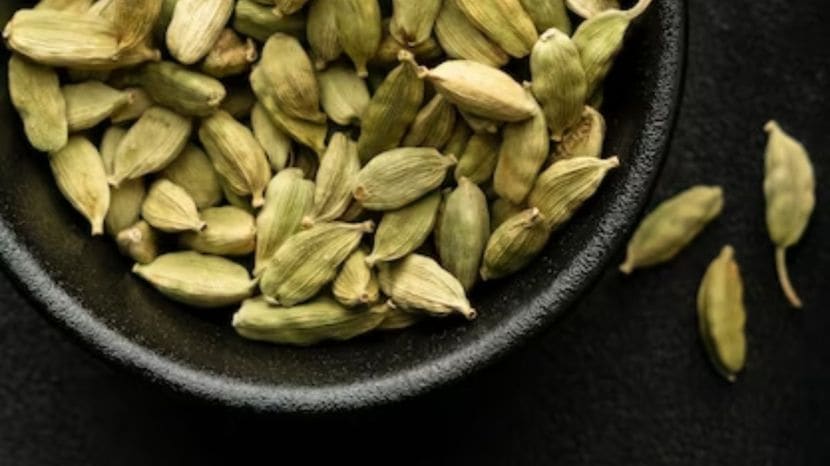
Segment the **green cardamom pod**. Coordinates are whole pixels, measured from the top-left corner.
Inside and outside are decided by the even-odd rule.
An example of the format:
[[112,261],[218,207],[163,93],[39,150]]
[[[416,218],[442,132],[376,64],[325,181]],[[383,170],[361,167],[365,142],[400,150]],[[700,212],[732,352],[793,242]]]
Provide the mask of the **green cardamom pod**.
[[327,150],[321,161],[316,176],[316,185],[314,199],[314,206],[309,220],[313,222],[324,222],[336,220],[345,213],[352,201],[352,195],[360,169],[360,165],[356,143],[351,140],[343,133],[334,133]]
[[458,186],[447,198],[441,216],[437,236],[438,250],[442,266],[459,280],[466,291],[470,291],[477,281],[482,259],[490,234],[490,221],[487,200],[478,185],[463,177],[458,180]]
[[385,312],[385,318],[377,328],[380,331],[390,331],[403,330],[411,327],[422,321],[425,317],[423,313],[414,312],[404,309],[399,308],[390,301],[389,302],[375,306],[379,312]]
[[99,150],[106,173],[109,178],[113,174],[114,162],[118,147],[123,139],[127,135],[127,130],[118,126],[110,126],[104,133],[101,140]]
[[322,297],[310,302],[292,307],[282,308],[271,306],[263,297],[245,301],[240,309],[233,317],[233,325],[239,335],[249,339],[266,342],[304,347],[315,345],[325,341],[346,341],[370,332],[376,328],[385,319],[384,308],[380,308],[352,310],[345,307],[328,297]]
[[75,136],[70,138],[64,147],[50,154],[49,160],[52,172],[59,190],[75,209],[85,217],[91,224],[93,236],[104,234],[104,221],[110,205],[110,193],[102,160],[98,151],[86,138]]
[[368,265],[373,266],[379,262],[388,262],[400,259],[415,251],[423,245],[435,227],[438,213],[442,200],[441,192],[436,191],[403,208],[385,213],[380,222],[375,235],[373,249],[366,261]]
[[372,221],[360,224],[334,223],[320,223],[289,237],[272,257],[261,278],[260,287],[267,301],[289,307],[308,300],[315,296],[322,287],[334,280],[340,266],[358,246],[364,234],[373,232]]
[[339,58],[343,52],[339,37],[339,32],[337,26],[337,14],[338,4],[337,0],[311,0],[308,12],[308,17],[306,25],[306,34],[313,56],[316,70],[324,70],[329,63]]
[[159,171],[171,163],[181,152],[189,139],[192,129],[192,124],[190,120],[161,107],[151,107],[142,116],[128,131],[119,144],[113,160],[112,171],[109,178],[110,185],[118,186],[125,180],[138,178],[145,175]]
[[199,138],[206,150],[217,172],[223,176],[232,190],[239,195],[252,195],[252,207],[261,207],[264,202],[264,192],[271,177],[270,168],[266,154],[255,138],[252,131],[222,110],[203,120],[199,132]]
[[344,306],[351,307],[374,304],[380,299],[379,285],[373,270],[366,262],[366,253],[361,249],[356,249],[344,263],[342,268],[333,283],[332,292],[335,298]]
[[416,254],[412,254],[401,260],[396,262],[380,264],[378,277],[382,291],[391,298],[395,305],[403,309],[418,310],[436,317],[444,317],[454,314],[460,314],[468,320],[474,320],[477,316],[477,312],[471,306],[467,298],[462,284],[451,274],[445,270],[435,261],[429,257]]
[[582,204],[594,194],[609,171],[619,165],[619,160],[616,156],[606,159],[584,158],[575,158],[555,163],[541,174],[530,194],[528,200],[531,207],[537,207],[543,216],[549,229],[553,231],[569,220]]
[[440,45],[434,38],[430,37],[425,41],[414,46],[410,46],[401,43],[393,37],[389,31],[389,25],[390,21],[388,19],[383,21],[383,36],[379,47],[376,53],[369,62],[372,66],[383,68],[390,68],[396,66],[399,62],[398,58],[402,50],[410,53],[419,60],[431,61],[441,58],[444,53]]
[[301,170],[294,168],[289,168],[279,172],[270,182],[266,194],[265,204],[257,216],[257,238],[254,275],[259,276],[268,264],[271,258],[287,239],[299,230],[303,219],[310,211],[313,205],[314,191],[314,183],[304,179]]
[[240,303],[253,293],[255,285],[245,268],[225,258],[201,254],[193,251],[164,254],[148,264],[136,264],[133,268],[133,272],[145,280],[161,293],[175,301],[198,308],[220,308]]
[[412,56],[409,52],[403,51],[400,56],[402,63],[389,74],[374,94],[364,114],[361,132],[358,142],[358,146],[361,162],[365,164],[378,154],[397,147],[404,136],[408,128],[415,118],[423,101],[424,93],[424,84],[418,77]]
[[206,57],[216,43],[233,12],[234,6],[234,0],[178,0],[166,33],[166,43],[171,55],[181,63],[187,65],[193,65]]
[[305,5],[310,0],[271,0],[271,4],[272,3],[276,4],[273,10],[274,15],[280,17],[292,15],[300,11]]
[[764,127],[769,137],[766,149],[764,190],[767,204],[766,215],[767,225],[771,240],[776,247],[775,258],[780,283],[785,294],[792,305],[798,308],[802,307],[802,302],[791,283],[786,262],[786,250],[799,241],[808,225],[815,206],[815,176],[809,155],[804,146],[789,135],[775,121],[771,121]]
[[743,369],[745,363],[747,347],[745,332],[746,314],[743,296],[743,283],[739,268],[734,258],[734,249],[727,245],[708,268],[703,278],[697,297],[698,319],[702,341],[715,369],[729,381],[734,382],[738,373]]
[[459,156],[463,154],[472,135],[472,131],[463,119],[456,119],[456,124],[450,137],[442,149],[442,152],[448,155]]
[[523,122],[507,124],[503,131],[503,140],[499,150],[498,158],[493,177],[494,190],[498,195],[514,204],[522,204],[532,188],[550,152],[550,139],[545,116],[541,108],[537,105],[535,116]]
[[524,210],[524,206],[514,204],[507,200],[502,198],[496,198],[490,205],[491,231],[494,231],[506,221]]
[[436,39],[451,58],[472,60],[490,66],[498,68],[506,65],[510,58],[504,50],[494,43],[475,26],[458,7],[454,0],[445,0],[436,20],[435,29]]
[[459,180],[464,177],[477,184],[481,184],[485,183],[491,179],[498,161],[501,142],[499,136],[487,133],[474,134],[469,141],[455,169],[455,179]]
[[369,60],[374,56],[378,49],[382,38],[382,18],[378,0],[339,0],[336,21],[339,34],[339,40],[345,52],[353,62],[359,76],[364,78],[369,75],[366,67]]
[[220,34],[213,47],[208,53],[201,65],[201,70],[205,73],[216,78],[224,78],[239,75],[248,71],[253,63],[257,61],[259,54],[256,46],[253,40],[249,38],[244,41],[231,28],[226,28]]
[[607,10],[620,10],[620,5],[618,0],[565,0],[567,7],[574,13],[584,19],[588,19],[597,15]]
[[158,256],[159,249],[157,235],[155,231],[147,222],[142,220],[129,227],[122,230],[116,235],[116,242],[121,253],[140,264],[148,264],[154,261]]
[[145,89],[156,102],[186,116],[209,116],[219,109],[220,105],[227,95],[227,91],[222,83],[214,78],[188,69],[171,61],[145,64],[137,74],[127,80],[130,85],[139,85]]
[[522,58],[528,55],[538,36],[533,20],[523,8],[520,0],[455,0],[456,4],[473,24],[510,55],[516,58]]
[[454,107],[440,94],[432,98],[429,103],[420,110],[402,142],[403,146],[418,147],[428,147],[441,148],[446,144],[451,136],[456,125],[457,114]]
[[105,228],[108,233],[114,236],[124,229],[129,227],[139,221],[141,214],[142,205],[146,195],[146,190],[143,178],[139,178],[126,181],[118,187],[110,187],[110,205],[105,218]]
[[112,22],[119,34],[119,46],[122,51],[132,49],[146,42],[151,35],[161,12],[163,0],[111,0],[105,11],[98,13]]
[[445,181],[447,170],[458,163],[455,158],[443,155],[434,148],[403,148],[392,150],[379,155],[366,164],[358,175],[354,196],[367,210],[396,210],[407,205],[439,187]]
[[23,122],[26,135],[33,147],[40,151],[49,152],[57,151],[67,144],[68,136],[68,125],[66,115],[66,103],[60,87],[58,75],[54,70],[48,67],[36,64],[14,53],[8,64],[8,72],[9,92],[12,103],[20,115]]
[[258,100],[249,86],[241,83],[228,88],[227,95],[220,106],[220,109],[226,112],[238,120],[244,120],[249,118],[257,101]]
[[117,90],[97,81],[89,81],[84,83],[66,85],[62,89],[66,106],[66,116],[69,132],[75,132],[92,128],[111,116],[117,110],[129,103],[131,96],[129,92]]
[[45,9],[69,12],[79,14],[87,12],[92,5],[94,0],[41,0],[35,5],[34,9]]
[[606,123],[604,117],[596,110],[589,106],[585,106],[579,122],[565,132],[562,139],[557,145],[549,160],[550,163],[576,157],[600,157],[603,149],[606,131]]
[[203,150],[192,144],[188,144],[178,157],[160,173],[161,177],[169,180],[185,189],[195,202],[199,209],[203,209],[217,205],[222,201],[223,193],[218,176],[210,160]]
[[117,124],[135,121],[141,117],[145,111],[154,105],[154,103],[150,95],[140,87],[134,87],[123,90],[129,94],[128,102],[116,110],[111,114],[110,119],[112,124]]
[[531,208],[514,215],[503,222],[492,234],[485,249],[481,276],[485,281],[502,278],[517,272],[525,267],[543,250],[549,239],[551,231],[546,225],[545,219],[537,208]]
[[426,0],[415,2],[408,0],[393,0],[393,14],[390,26],[391,35],[399,42],[411,46],[415,46],[424,42],[430,38],[437,17],[444,0]]
[[367,85],[353,70],[342,65],[335,65],[318,73],[318,80],[320,88],[320,98],[323,109],[330,119],[339,125],[346,126],[353,124],[359,125],[371,99]]
[[201,231],[206,225],[202,219],[192,198],[183,188],[166,179],[160,179],[151,186],[142,205],[142,217],[153,227],[163,232],[170,233],[175,233],[187,231]]
[[260,103],[256,103],[251,112],[251,124],[254,136],[266,153],[271,166],[274,171],[279,171],[285,168],[288,164],[289,159],[292,153],[292,145],[291,138],[287,135],[272,122],[266,110]]
[[258,3],[254,0],[238,0],[236,6],[234,17],[233,28],[240,33],[253,38],[263,43],[275,33],[285,33],[298,37],[302,35],[306,28],[306,22],[304,16],[299,13],[291,16],[279,17],[273,14],[272,9]]
[[619,269],[628,274],[639,268],[648,267],[669,261],[694,240],[706,226],[720,214],[723,208],[724,198],[722,188],[713,186],[695,186],[663,202],[644,219],[629,242],[626,261]]
[[631,17],[627,12],[616,10],[607,10],[584,21],[573,34],[572,40],[579,52],[586,78],[587,86],[586,96],[592,96],[601,86],[612,66],[616,57],[622,49],[624,38],[631,21]]
[[578,123],[583,111],[588,83],[579,52],[569,36],[557,29],[553,28],[545,32],[534,47],[531,55],[530,66],[533,79],[532,87],[533,93],[543,108],[551,134],[551,138],[556,141],[561,141],[565,132]]
[[255,251],[256,230],[254,217],[250,213],[232,206],[206,208],[201,213],[201,217],[206,224],[205,228],[197,232],[192,231],[183,233],[180,237],[180,244],[185,247],[202,253],[226,256],[245,256]]
[[285,34],[277,33],[270,37],[262,50],[262,57],[258,66],[266,80],[271,81],[271,95],[281,110],[292,117],[315,122],[325,122],[326,116],[319,110],[320,104],[319,88],[311,61],[299,41],[295,38]]
[[556,28],[569,36],[572,31],[572,27],[570,19],[568,15],[564,0],[520,0],[521,4],[532,20],[540,35],[551,28]]

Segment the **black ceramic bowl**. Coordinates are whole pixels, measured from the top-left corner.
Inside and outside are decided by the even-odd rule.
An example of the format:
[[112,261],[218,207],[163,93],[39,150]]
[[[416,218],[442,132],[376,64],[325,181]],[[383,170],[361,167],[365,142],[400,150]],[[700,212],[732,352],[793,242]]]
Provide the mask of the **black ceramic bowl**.
[[[8,97],[5,68],[0,75],[0,244],[0,257],[9,274],[48,317],[106,359],[174,389],[219,403],[275,412],[321,412],[349,409],[399,400],[458,379],[487,364],[558,318],[609,263],[641,211],[664,156],[679,98],[685,39],[685,8],[682,0],[656,0],[647,14],[634,27],[611,78],[604,110],[609,124],[607,155],[618,154],[623,162],[597,194],[564,229],[555,234],[544,256],[513,278],[485,285],[472,297],[481,317],[471,324],[451,319],[400,333],[366,337],[353,342],[310,349],[276,347],[247,341],[234,334],[228,312],[186,310],[161,296],[130,273],[130,263],[118,254],[112,240],[88,237],[88,226],[68,205],[53,184],[46,157],[29,148]],[[5,23],[14,11],[33,2],[7,1],[0,4],[0,23]]]

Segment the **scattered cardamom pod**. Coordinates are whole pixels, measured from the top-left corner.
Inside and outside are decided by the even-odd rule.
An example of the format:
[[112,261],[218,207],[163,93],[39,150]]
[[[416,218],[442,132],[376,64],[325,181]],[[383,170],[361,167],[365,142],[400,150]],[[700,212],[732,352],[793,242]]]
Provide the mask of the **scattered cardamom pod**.
[[558,143],[549,160],[550,164],[560,160],[578,157],[600,157],[603,149],[606,130],[606,124],[603,116],[591,106],[585,106],[579,121],[564,133],[562,140]]
[[706,271],[699,289],[697,300],[699,328],[704,346],[715,369],[729,381],[734,382],[737,375],[744,367],[747,349],[745,332],[746,314],[743,299],[743,284],[739,268],[734,258],[734,249],[727,245]]
[[453,106],[443,96],[439,94],[431,99],[429,103],[420,110],[403,140],[402,145],[413,147],[428,147],[441,148],[446,144],[451,136],[456,125],[457,114]]
[[326,116],[319,110],[320,104],[319,88],[311,61],[299,41],[295,38],[289,35],[278,33],[270,37],[262,50],[262,57],[258,66],[266,80],[270,81],[272,90],[271,95],[281,110],[292,117],[315,122],[325,122]]
[[115,157],[118,147],[123,139],[127,135],[127,130],[118,126],[111,126],[104,131],[99,148],[99,152],[101,156],[105,171],[108,177],[112,176]]
[[182,246],[202,253],[227,256],[245,256],[255,251],[256,230],[254,217],[250,213],[232,206],[206,208],[201,213],[201,217],[206,224],[205,228],[197,232],[184,232],[180,237],[180,242]]
[[474,183],[481,184],[488,182],[492,177],[498,161],[501,143],[500,138],[496,135],[485,133],[480,133],[472,136],[469,141],[455,168],[455,179],[467,178]]
[[411,327],[422,321],[425,317],[423,313],[415,312],[400,308],[396,306],[390,301],[374,307],[380,312],[385,312],[384,321],[375,329],[381,331],[390,331],[403,330]]
[[160,173],[161,177],[167,179],[180,186],[191,196],[199,209],[203,209],[217,205],[222,201],[223,194],[218,176],[210,160],[203,150],[193,144],[188,144],[177,158]]
[[105,220],[105,228],[108,233],[114,236],[123,230],[135,224],[140,219],[142,206],[146,195],[146,190],[143,178],[129,180],[123,183],[118,187],[110,187],[110,203]]
[[309,220],[313,222],[324,222],[336,220],[345,213],[352,201],[352,195],[360,168],[360,163],[357,151],[357,145],[343,133],[335,133],[332,137],[327,150],[321,161],[316,176],[316,185],[314,199],[314,206]]
[[142,217],[153,227],[163,232],[170,233],[175,233],[187,231],[200,231],[205,228],[206,224],[201,218],[195,203],[188,193],[181,187],[166,179],[160,179],[151,186],[142,205]]
[[80,213],[90,222],[93,236],[104,234],[104,221],[110,205],[110,192],[106,179],[106,175],[101,157],[94,145],[82,136],[72,136],[64,147],[50,154],[49,159],[52,172],[59,190],[75,209]]
[[184,65],[193,65],[206,57],[216,43],[233,12],[234,6],[234,0],[178,0],[175,7],[172,18],[166,33],[166,44],[172,56]]
[[555,28],[568,35],[572,33],[572,27],[570,19],[568,15],[564,0],[520,0],[521,4],[530,17],[534,24],[538,33],[541,34],[550,29]]
[[374,239],[374,246],[372,252],[366,259],[367,264],[372,267],[379,262],[388,262],[400,259],[415,251],[423,245],[435,227],[438,213],[442,200],[441,192],[436,191],[403,208],[385,213],[378,226]]
[[551,231],[546,225],[545,219],[538,208],[530,208],[508,218],[493,232],[486,246],[481,271],[481,275],[484,281],[502,278],[512,274],[524,268],[543,250],[549,239]]
[[707,225],[721,213],[724,201],[722,188],[713,186],[695,186],[663,202],[643,220],[629,243],[625,263],[619,268],[628,275],[638,268],[648,267],[669,261],[694,240]]
[[604,11],[613,9],[618,11],[620,8],[619,0],[565,0],[567,7],[574,13],[584,19],[588,19],[601,13]]
[[128,85],[138,85],[144,88],[156,102],[186,116],[209,116],[219,109],[220,105],[227,95],[227,91],[222,83],[214,78],[188,69],[171,61],[145,64],[139,71],[128,80]]
[[157,235],[155,231],[146,221],[141,220],[133,225],[118,232],[116,236],[116,242],[121,253],[140,264],[148,264],[154,261],[158,256],[159,249],[158,244]]
[[414,46],[410,46],[401,43],[393,37],[389,31],[389,21],[384,19],[383,26],[383,36],[379,47],[376,53],[370,60],[370,65],[382,68],[390,68],[396,66],[399,62],[398,58],[402,50],[410,53],[419,60],[431,61],[442,57],[444,53],[440,45],[434,38],[430,37],[425,41]]
[[591,96],[599,89],[612,66],[616,57],[622,49],[625,34],[631,22],[630,16],[625,12],[613,9],[603,12],[586,20],[577,28],[572,37],[573,43],[579,51],[585,73],[587,86],[586,96]]
[[310,0],[270,0],[270,3],[274,3],[275,5],[273,12],[275,16],[280,17],[292,15],[300,11],[305,5]]
[[129,88],[124,90],[129,96],[127,103],[116,110],[111,114],[110,118],[111,124],[119,124],[134,121],[140,118],[146,110],[153,106],[154,102],[148,93],[139,87]]
[[490,204],[491,231],[494,231],[506,221],[524,210],[524,206],[514,204],[503,198],[499,197]]
[[239,303],[252,295],[255,285],[244,267],[224,258],[187,251],[171,253],[160,256],[148,264],[136,264],[133,268],[133,272],[145,280],[160,292],[172,300],[198,308],[221,308]]
[[339,58],[343,52],[339,37],[339,32],[337,26],[337,14],[338,4],[337,0],[310,0],[306,25],[306,36],[312,52],[316,70],[324,70],[329,63]]
[[244,41],[231,28],[225,28],[221,33],[212,48],[205,57],[200,69],[205,73],[216,78],[224,78],[239,75],[248,71],[253,63],[257,61],[259,54],[254,41],[249,38]]
[[260,103],[256,103],[251,112],[251,124],[254,136],[266,153],[272,169],[277,172],[285,168],[288,164],[289,159],[292,153],[292,143],[290,138],[272,122],[266,110]]
[[54,152],[64,147],[68,140],[68,125],[66,115],[66,103],[61,90],[57,73],[51,68],[36,64],[17,54],[13,54],[8,65],[8,72],[9,92],[12,103],[23,121],[25,133],[29,141],[35,149],[45,152]]
[[375,54],[379,47],[382,36],[382,19],[378,0],[339,0],[338,5],[336,22],[339,33],[339,41],[344,51],[354,63],[358,75],[363,78],[368,77],[367,63]]
[[344,306],[351,307],[374,304],[380,299],[379,285],[373,270],[366,262],[366,253],[358,247],[344,263],[332,286],[332,292],[335,298]]
[[318,74],[318,81],[320,89],[320,99],[323,109],[330,119],[339,125],[346,126],[353,124],[359,125],[371,99],[367,85],[353,70],[342,65],[334,65]]
[[306,21],[302,14],[280,17],[274,15],[272,9],[253,0],[238,0],[235,8],[233,28],[240,33],[253,38],[263,43],[275,33],[285,33],[298,37],[302,35],[306,28]]
[[528,55],[532,47],[538,39],[538,34],[532,19],[524,9],[520,0],[455,0],[456,4],[472,23],[509,54],[516,58],[522,58]]
[[578,49],[567,35],[553,27],[544,33],[534,47],[531,55],[530,66],[533,79],[532,90],[542,107],[551,133],[551,138],[556,141],[561,141],[566,131],[578,123],[583,111],[587,89],[587,80]]
[[482,259],[490,234],[490,221],[487,201],[483,192],[474,182],[463,177],[458,180],[458,186],[447,198],[441,216],[436,241],[442,266],[459,280],[466,291],[471,291],[478,278]]
[[802,308],[802,302],[791,283],[786,262],[786,250],[798,242],[806,229],[815,206],[815,177],[809,155],[803,145],[788,134],[774,121],[770,121],[764,126],[769,138],[765,155],[765,172],[764,189],[767,206],[766,214],[767,226],[771,239],[776,247],[775,261],[781,287],[793,307]]
[[430,38],[437,17],[444,0],[424,0],[416,2],[409,0],[393,0],[393,14],[390,26],[391,35],[401,43],[410,46],[417,46]]
[[470,60],[494,67],[501,67],[508,63],[510,58],[504,50],[494,43],[477,28],[458,7],[454,0],[445,0],[436,20],[435,33],[437,40],[449,56],[453,58]]
[[65,85],[62,89],[66,106],[66,116],[69,132],[75,132],[92,128],[111,116],[117,110],[129,103],[131,96],[129,92],[117,90],[97,81],[89,81],[82,83]]

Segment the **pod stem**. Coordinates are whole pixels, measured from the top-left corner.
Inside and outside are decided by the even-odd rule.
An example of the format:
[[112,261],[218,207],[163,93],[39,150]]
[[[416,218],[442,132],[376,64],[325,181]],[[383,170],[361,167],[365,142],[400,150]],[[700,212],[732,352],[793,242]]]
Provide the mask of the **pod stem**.
[[638,0],[636,4],[628,10],[626,10],[627,15],[632,21],[642,15],[652,2],[652,0]]
[[803,304],[797,293],[792,285],[789,275],[786,260],[786,249],[781,247],[777,248],[776,247],[775,258],[776,267],[780,284],[785,295],[793,307],[798,308],[802,308]]

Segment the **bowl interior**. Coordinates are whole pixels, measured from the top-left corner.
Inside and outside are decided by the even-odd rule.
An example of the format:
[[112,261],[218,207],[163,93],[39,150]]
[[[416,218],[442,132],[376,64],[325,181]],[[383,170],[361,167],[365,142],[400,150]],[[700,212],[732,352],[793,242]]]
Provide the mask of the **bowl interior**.
[[[283,348],[250,342],[237,337],[230,326],[230,312],[189,310],[167,300],[131,274],[129,261],[119,255],[111,239],[90,239],[86,222],[71,209],[54,186],[45,155],[30,149],[22,133],[21,124],[9,101],[5,69],[0,75],[0,200],[0,255],[10,273],[50,317],[108,358],[186,392],[227,403],[277,411],[333,410],[399,399],[458,378],[489,361],[561,314],[609,261],[638,214],[659,167],[671,128],[679,90],[684,28],[681,0],[656,0],[648,13],[635,25],[609,81],[603,111],[608,120],[607,155],[618,154],[623,164],[565,228],[555,234],[544,255],[516,277],[484,285],[471,297],[481,317],[471,325],[452,318],[403,332],[372,336],[349,343],[306,349]],[[7,1],[0,5],[0,22],[5,24],[12,12],[33,2]],[[3,67],[9,55],[4,50]]]

